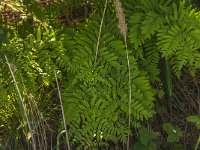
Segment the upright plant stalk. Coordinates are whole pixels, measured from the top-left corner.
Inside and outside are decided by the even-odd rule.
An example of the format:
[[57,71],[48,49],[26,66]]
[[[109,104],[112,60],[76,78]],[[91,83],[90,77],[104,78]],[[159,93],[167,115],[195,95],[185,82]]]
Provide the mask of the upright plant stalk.
[[[25,92],[26,91],[25,93],[28,103],[30,107],[30,112],[32,116],[32,121],[31,119],[34,129],[37,129],[37,131],[34,132],[39,133],[39,135],[41,135],[41,139],[40,140],[40,136],[36,136],[35,135],[35,140],[36,138],[37,137],[37,138],[38,144],[37,142],[38,146],[37,148],[39,149],[42,149],[42,147],[45,147],[44,150],[47,150],[46,135],[47,134],[42,134],[46,131],[44,129],[43,131],[43,126],[39,123],[38,124],[38,130],[37,128],[36,122],[40,122],[42,123],[42,120],[39,113],[40,113],[38,109],[37,110],[37,105],[33,99],[32,100],[32,96],[30,93],[29,95],[26,88]],[[21,79],[24,87],[25,87],[25,83],[24,83],[22,75],[20,74]],[[40,121],[37,121],[38,120]]]
[[[129,57],[127,45],[127,25],[125,21],[125,15],[124,15],[120,0],[114,0],[115,7],[116,11],[116,15],[119,21],[118,28],[119,26],[120,31],[124,38],[124,41],[126,49],[127,64],[128,68],[129,84],[129,94],[128,111],[129,116],[128,123],[128,127],[130,131],[131,121],[131,103],[132,95],[131,78],[131,69]],[[128,134],[127,145],[127,150],[129,150],[129,148],[130,138]]]
[[68,150],[70,150],[70,146],[68,136],[67,128],[65,118],[63,106],[62,99],[59,86],[56,72],[54,69],[54,73],[56,81],[58,93],[60,102],[61,108],[63,119],[65,131],[67,144]]
[[9,62],[7,58],[7,56],[5,56],[6,61],[8,65],[9,69],[13,79],[16,89],[18,93],[19,99],[22,106],[23,111],[28,125],[28,127],[32,137],[31,137],[33,149],[36,150],[36,145],[35,140],[33,136],[33,131],[30,125],[29,118],[28,120],[28,115],[26,111],[25,106],[23,102],[23,99],[20,91],[16,80],[14,75],[13,70],[15,70],[15,68],[12,68],[10,63]]
[[97,60],[98,53],[100,40],[101,36],[102,28],[105,15],[105,14],[107,7],[108,0],[106,0],[105,3],[104,7],[103,14],[100,25],[99,30],[98,38],[96,48],[96,53],[95,57],[94,64],[96,64]]

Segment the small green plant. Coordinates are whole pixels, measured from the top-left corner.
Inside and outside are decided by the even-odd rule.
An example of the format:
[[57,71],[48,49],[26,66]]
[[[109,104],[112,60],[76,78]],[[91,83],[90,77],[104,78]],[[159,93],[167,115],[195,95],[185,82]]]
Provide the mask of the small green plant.
[[180,128],[176,127],[175,127],[169,123],[165,123],[163,126],[164,130],[167,134],[168,135],[167,138],[167,142],[171,143],[178,142],[182,136],[183,134]]
[[157,133],[151,130],[149,130],[146,128],[141,128],[139,131],[139,141],[135,143],[134,147],[133,145],[133,150],[154,150],[158,149],[158,138],[157,140],[158,135]]
[[[200,127],[200,117],[198,116],[189,116],[187,119],[188,122],[195,123],[196,126],[199,131]],[[200,140],[200,133],[196,144],[195,149],[196,150],[199,148]]]
[[200,117],[198,116],[189,116],[188,118],[187,116],[187,121],[192,123],[196,123],[195,124],[198,130],[199,128],[200,130]]

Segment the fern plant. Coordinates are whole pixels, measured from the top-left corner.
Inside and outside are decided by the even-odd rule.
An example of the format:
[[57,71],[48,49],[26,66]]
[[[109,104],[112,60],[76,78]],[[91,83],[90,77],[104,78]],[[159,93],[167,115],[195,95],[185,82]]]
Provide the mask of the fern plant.
[[[108,10],[105,19],[102,30],[98,58],[96,64],[94,64],[95,52],[98,34],[97,33],[100,24],[101,16],[88,21],[87,26],[86,25],[78,31],[69,35],[61,33],[52,29],[37,28],[33,34],[22,40],[17,36],[11,40],[9,44],[5,45],[1,48],[1,52],[7,55],[12,63],[18,70],[16,73],[18,81],[22,77],[23,81],[20,87],[22,90],[25,84],[30,93],[37,97],[36,93],[40,90],[42,86],[37,87],[36,82],[40,82],[46,85],[53,84],[54,80],[53,75],[53,69],[57,70],[61,72],[59,79],[64,79],[67,73],[67,81],[63,85],[63,95],[66,118],[69,126],[69,132],[71,145],[84,148],[88,148],[107,147],[108,141],[125,143],[127,136],[131,132],[128,128],[128,76],[128,70],[126,60],[125,46],[122,41],[121,36],[117,28],[117,19],[113,19],[115,14]],[[133,96],[132,103],[132,118],[131,126],[136,127],[140,126],[140,122],[148,119],[154,114],[153,105],[153,91],[150,86],[148,78],[145,73],[141,72],[138,68],[136,60],[130,51],[130,58],[132,78],[132,92]],[[6,78],[11,75],[4,75],[3,72],[7,73],[5,64],[0,73]],[[10,83],[8,92],[14,92],[14,87]],[[4,92],[0,95],[11,95],[5,92],[6,88],[2,87]],[[0,81],[5,84],[7,79]],[[3,65],[4,61],[2,56],[1,62]],[[23,80],[25,78],[30,80]],[[9,98],[3,97],[7,100]]]
[[[192,75],[194,75],[197,68],[199,68],[199,54],[198,50],[200,45],[199,44],[199,40],[200,40],[198,35],[200,31],[199,24],[199,12],[191,6],[185,6],[184,1],[174,2],[170,0],[166,1],[162,0],[149,0],[151,1],[144,0],[140,1],[134,0],[136,1],[124,1],[124,6],[127,17],[129,21],[129,28],[130,26],[129,35],[130,41],[135,50],[135,56],[139,58],[141,66],[148,72],[151,77],[156,74],[158,75],[159,71],[157,66],[161,55],[164,59],[169,60],[176,75],[180,77],[181,73],[181,69],[184,67],[189,67]],[[151,78],[153,80],[157,79]]]
[[[71,45],[66,48],[72,50],[72,58],[68,66],[69,74],[69,81],[64,85],[66,86],[63,92],[64,102],[64,107],[66,115],[66,119],[69,125],[69,132],[70,140],[72,145],[79,145],[79,148],[85,148],[87,149],[101,147],[107,144],[108,141],[117,142],[126,142],[127,135],[130,134],[127,124],[128,120],[128,71],[126,60],[125,46],[123,43],[117,28],[117,20],[112,18],[106,18],[103,25],[100,42],[98,58],[96,63],[94,63],[95,59],[95,52],[98,35],[98,29],[100,25],[101,17],[95,17],[97,18],[87,23],[87,25],[76,33],[74,37],[71,38]],[[135,59],[132,53],[130,51],[130,56],[132,80],[132,93],[133,97],[132,102],[132,119],[131,126],[136,127],[140,126],[140,122],[149,118],[154,114],[153,105],[153,91],[147,78],[146,75],[139,70]],[[110,16],[115,15],[108,11],[105,16]]]
[[[75,29],[64,29],[56,30],[49,26],[43,24],[39,27],[33,29],[32,33],[24,37],[18,32],[14,32],[8,44],[3,43],[0,52],[0,92],[0,96],[2,100],[0,115],[0,120],[10,128],[14,130],[16,126],[12,126],[11,122],[6,122],[6,118],[12,118],[15,112],[8,108],[18,108],[15,110],[20,110],[20,105],[17,101],[15,89],[12,80],[5,62],[4,55],[6,55],[12,63],[14,71],[20,87],[24,94],[29,93],[41,100],[43,97],[41,92],[46,88],[55,88],[55,79],[53,73],[55,69],[58,72],[62,90],[62,96],[65,114],[69,131],[69,140],[72,148],[87,149],[92,149],[105,148],[114,143],[125,143],[128,135],[133,134],[128,126],[129,116],[131,116],[131,128],[140,127],[142,122],[147,120],[155,114],[154,109],[154,90],[150,84],[160,80],[159,76],[160,70],[158,66],[161,57],[170,62],[176,75],[180,76],[182,67],[188,67],[193,75],[199,67],[199,40],[200,25],[199,12],[191,7],[185,6],[184,2],[157,0],[125,0],[123,4],[126,16],[128,27],[128,52],[130,64],[132,97],[131,102],[131,114],[129,114],[129,68],[127,67],[126,46],[118,28],[118,23],[112,1],[109,1],[103,22],[99,40],[99,27],[101,26],[102,16],[103,1],[93,5],[100,7],[95,15],[91,16],[86,22]],[[77,6],[85,3],[86,1],[80,0]],[[73,8],[76,7],[74,1],[70,1]],[[97,56],[96,51],[97,43],[99,48]]]

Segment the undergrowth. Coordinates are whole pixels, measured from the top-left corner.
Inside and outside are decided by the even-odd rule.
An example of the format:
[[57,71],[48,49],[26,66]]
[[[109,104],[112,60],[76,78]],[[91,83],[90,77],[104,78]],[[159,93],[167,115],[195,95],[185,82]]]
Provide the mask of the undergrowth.
[[[200,13],[196,5],[191,5],[195,2],[172,0],[126,0],[121,2],[117,0],[86,1],[82,0],[65,2],[59,0],[46,2],[25,0],[16,2],[3,0],[1,4],[0,46],[0,148],[7,149],[106,149],[147,149],[151,150],[160,149],[199,149],[199,122],[200,104],[199,99],[200,35]],[[79,13],[81,9],[85,13]]]

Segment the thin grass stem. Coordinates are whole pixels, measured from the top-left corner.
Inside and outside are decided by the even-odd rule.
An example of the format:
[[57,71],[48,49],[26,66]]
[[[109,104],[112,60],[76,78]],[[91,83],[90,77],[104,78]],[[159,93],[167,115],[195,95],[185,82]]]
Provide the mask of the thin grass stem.
[[100,25],[99,30],[98,38],[96,48],[96,53],[95,57],[94,64],[96,64],[98,55],[100,41],[101,35],[103,25],[104,17],[105,19],[105,14],[107,7],[107,5],[108,1],[106,0],[105,3],[102,17]]
[[63,119],[64,126],[65,130],[66,138],[68,150],[70,150],[70,146],[68,136],[67,128],[65,118],[63,106],[61,94],[58,81],[57,75],[55,70],[54,69],[54,73],[56,81],[58,93],[60,102],[61,108]]
[[5,56],[6,61],[8,65],[10,72],[14,81],[15,86],[19,97],[20,103],[21,101],[23,111],[28,125],[29,130],[31,134],[32,145],[34,150],[36,150],[36,145],[35,140],[33,135],[33,131],[30,124],[28,117],[28,115],[26,111],[25,106],[23,102],[23,99],[20,91],[16,80],[14,74],[13,69],[12,71],[11,65],[8,60],[7,56]]
[[[116,15],[119,21],[118,28],[119,26],[120,31],[124,38],[124,40],[126,51],[127,64],[128,70],[128,76],[129,80],[128,83],[129,89],[129,93],[128,110],[128,127],[130,131],[131,129],[131,105],[132,93],[132,89],[131,84],[132,86],[131,79],[131,69],[129,56],[127,42],[127,26],[125,20],[125,16],[123,12],[123,8],[122,8],[120,0],[115,0],[114,2],[116,11]],[[128,133],[127,144],[127,150],[129,150],[130,136]]]

